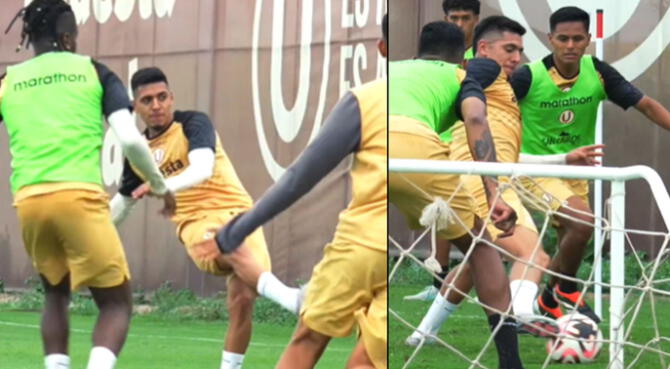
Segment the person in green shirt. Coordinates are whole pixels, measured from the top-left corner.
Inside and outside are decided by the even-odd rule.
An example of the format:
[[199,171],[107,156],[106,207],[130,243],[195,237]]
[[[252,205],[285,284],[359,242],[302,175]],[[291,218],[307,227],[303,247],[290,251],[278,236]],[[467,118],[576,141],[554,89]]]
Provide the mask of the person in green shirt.
[[19,49],[25,44],[33,47],[35,56],[21,63],[9,67],[0,84],[0,117],[8,132],[12,171],[10,182],[25,247],[43,283],[45,296],[41,327],[46,369],[66,369],[70,367],[68,352],[68,310],[72,290],[88,286],[100,312],[92,336],[93,344],[87,368],[112,369],[127,337],[132,307],[130,274],[120,239],[111,219],[107,196],[102,183],[100,158],[104,132],[103,116],[107,118],[127,157],[147,178],[154,194],[165,200],[164,215],[174,213],[175,201],[153,160],[147,145],[135,126],[126,90],[119,78],[106,67],[88,57],[76,54],[77,26],[75,16],[70,6],[62,0],[35,0],[17,14],[12,24],[19,18],[23,20],[22,38]]
[[[466,76],[464,71],[455,63],[462,61],[464,46],[463,32],[454,24],[439,21],[426,24],[421,31],[418,59],[389,62],[389,158],[410,159],[450,160],[448,146],[441,142],[438,133],[447,129],[459,119],[463,119],[473,157],[477,161],[497,161],[495,149],[486,117],[485,97],[478,82]],[[389,177],[389,201],[401,211],[412,228],[422,227],[419,220],[424,208],[436,202],[436,198],[449,199],[449,206],[460,220],[438,231],[440,237],[449,240],[466,254],[473,243],[472,235],[483,234],[484,239],[491,240],[481,221],[475,214],[474,206],[468,192],[461,190],[460,179],[457,175],[416,174],[390,172]],[[506,318],[495,312],[507,310],[510,302],[509,283],[497,251],[483,243],[474,243],[469,261],[480,301],[493,309],[485,309],[492,331],[501,324],[494,337],[501,368],[519,369],[523,367],[518,353],[516,323],[512,317]],[[495,178],[481,176],[488,202],[491,206],[493,223],[508,235],[516,220],[516,214],[507,204],[497,198],[497,187]]]
[[[472,46],[474,29],[479,20],[480,4],[480,0],[443,0],[442,5],[444,12],[444,20],[458,26],[464,33],[466,50],[464,56],[465,61],[473,58],[473,50]],[[447,240],[439,239],[437,240],[436,258],[441,267],[441,271],[437,273],[438,277],[434,277],[432,284],[427,286],[417,293],[412,295],[405,296],[404,300],[415,300],[428,302],[432,302],[435,298],[442,284],[442,280],[447,276],[449,271],[450,251],[450,245]],[[441,132],[441,137],[445,142],[450,138],[449,131]]]
[[[521,67],[512,75],[511,82],[521,109],[523,126],[520,162],[562,164],[574,162],[574,154],[586,165],[594,164],[602,146],[594,146],[596,118],[598,105],[603,99],[608,99],[624,109],[634,107],[657,125],[670,130],[670,113],[654,99],[645,95],[608,64],[584,53],[592,38],[589,33],[590,15],[578,7],[562,7],[551,15],[549,39],[553,52],[546,57]],[[539,198],[545,200],[546,210],[558,211],[570,217],[556,216],[553,220],[559,237],[558,253],[552,260],[550,269],[568,277],[575,278],[593,230],[593,221],[588,196],[588,182],[584,180],[565,180],[553,178],[536,178],[524,182],[525,186]],[[576,283],[568,279],[552,277],[536,303],[540,311],[557,318],[563,314],[559,302],[567,306],[578,305],[578,310],[598,322],[599,318],[584,301]]]

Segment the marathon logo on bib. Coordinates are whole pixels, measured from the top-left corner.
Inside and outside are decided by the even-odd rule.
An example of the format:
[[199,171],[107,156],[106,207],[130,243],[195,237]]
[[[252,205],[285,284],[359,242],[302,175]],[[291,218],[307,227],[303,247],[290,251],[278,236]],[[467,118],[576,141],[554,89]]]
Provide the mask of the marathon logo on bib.
[[540,108],[545,109],[568,107],[578,105],[583,105],[593,103],[593,99],[592,95],[587,97],[571,97],[569,98],[550,101],[540,101]]
[[565,110],[560,114],[559,119],[560,123],[567,125],[567,124],[571,124],[574,120],[575,116],[575,113],[571,110]]

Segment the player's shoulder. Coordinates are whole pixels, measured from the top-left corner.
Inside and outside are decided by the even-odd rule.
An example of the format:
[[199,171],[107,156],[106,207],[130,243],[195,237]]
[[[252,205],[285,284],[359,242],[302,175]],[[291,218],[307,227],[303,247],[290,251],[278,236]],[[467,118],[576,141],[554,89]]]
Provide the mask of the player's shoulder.
[[192,110],[175,110],[173,118],[174,122],[179,123],[185,126],[195,124],[211,124],[210,117],[205,113],[200,111]]
[[484,89],[491,85],[500,75],[502,69],[496,61],[486,58],[474,58],[469,60],[466,69],[468,76],[479,82],[480,86]]
[[387,78],[380,78],[374,80],[355,87],[350,90],[351,94],[355,97],[360,100],[386,100],[387,88]]

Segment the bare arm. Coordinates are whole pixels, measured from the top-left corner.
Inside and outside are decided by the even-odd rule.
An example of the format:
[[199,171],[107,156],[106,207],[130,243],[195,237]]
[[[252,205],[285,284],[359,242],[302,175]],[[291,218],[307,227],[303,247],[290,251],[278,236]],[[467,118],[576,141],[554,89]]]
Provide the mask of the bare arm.
[[[461,110],[464,121],[464,125],[472,158],[476,161],[482,161],[495,162],[497,161],[494,143],[490,131],[486,114],[486,103],[475,97],[469,97],[464,99],[461,105]],[[488,201],[490,205],[497,191],[497,178],[490,176],[481,176]]]
[[650,97],[645,95],[634,107],[643,114],[649,119],[659,126],[665,129],[670,131],[670,112],[656,100]]

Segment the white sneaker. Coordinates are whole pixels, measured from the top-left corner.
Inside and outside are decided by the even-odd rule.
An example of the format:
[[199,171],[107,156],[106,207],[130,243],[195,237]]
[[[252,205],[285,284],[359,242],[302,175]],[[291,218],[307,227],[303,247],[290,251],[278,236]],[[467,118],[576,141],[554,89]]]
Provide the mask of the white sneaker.
[[[418,346],[421,341],[424,338],[419,332],[415,331],[404,341],[407,346],[414,347]],[[436,343],[437,342],[435,338],[431,336],[425,336],[425,343],[423,344],[431,345]]]
[[414,300],[432,302],[435,298],[438,293],[439,293],[439,289],[432,285],[426,286],[423,290],[418,293],[414,295],[410,295],[404,296],[403,300]]

